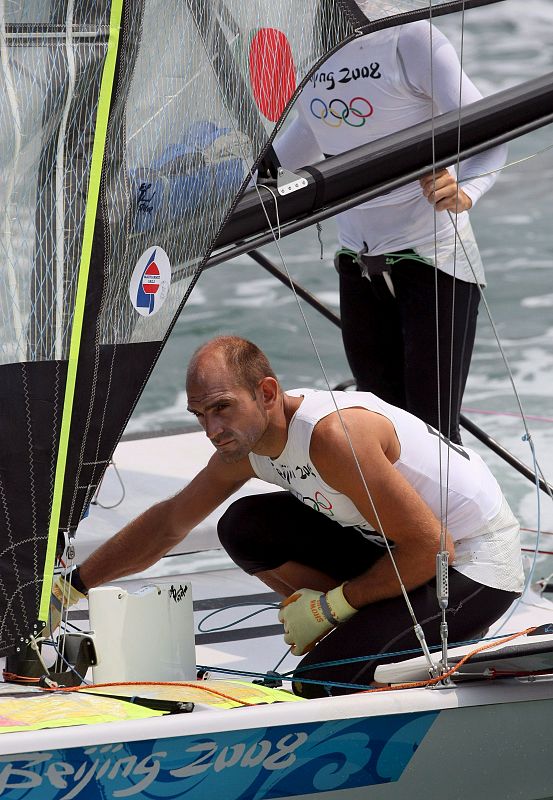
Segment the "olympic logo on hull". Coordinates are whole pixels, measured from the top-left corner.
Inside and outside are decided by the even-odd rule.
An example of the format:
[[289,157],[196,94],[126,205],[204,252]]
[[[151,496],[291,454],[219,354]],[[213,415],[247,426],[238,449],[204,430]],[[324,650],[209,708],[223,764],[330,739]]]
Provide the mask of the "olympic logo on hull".
[[366,98],[360,97],[354,97],[347,103],[343,100],[339,98],[332,99],[328,104],[321,98],[315,98],[311,101],[310,108],[312,115],[330,127],[338,128],[344,123],[352,127],[362,127],[375,110],[372,105]]

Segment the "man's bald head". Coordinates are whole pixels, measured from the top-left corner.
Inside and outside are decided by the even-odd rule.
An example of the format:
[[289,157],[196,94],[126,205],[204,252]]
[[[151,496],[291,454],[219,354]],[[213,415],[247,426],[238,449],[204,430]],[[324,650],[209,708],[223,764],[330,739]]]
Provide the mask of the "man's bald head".
[[192,355],[187,372],[187,382],[209,375],[211,369],[216,369],[222,366],[226,367],[229,375],[235,380],[236,384],[249,390],[253,397],[261,380],[266,377],[271,377],[277,380],[276,376],[266,355],[252,342],[241,337],[230,335],[216,337],[201,345]]

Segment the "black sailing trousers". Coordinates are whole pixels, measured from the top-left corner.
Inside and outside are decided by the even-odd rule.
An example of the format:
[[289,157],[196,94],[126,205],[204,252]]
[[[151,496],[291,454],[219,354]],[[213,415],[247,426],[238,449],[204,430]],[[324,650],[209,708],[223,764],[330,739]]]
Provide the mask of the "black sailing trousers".
[[[462,398],[468,374],[475,336],[480,293],[477,285],[454,278],[429,264],[416,259],[413,250],[394,254],[395,263],[388,268],[395,292],[395,298],[382,275],[374,275],[369,279],[362,276],[360,267],[352,256],[342,252],[336,260],[340,279],[340,302],[343,342],[347,358],[359,391],[372,391],[381,398],[412,413],[438,429],[452,441],[460,443],[459,418]],[[440,411],[438,415],[438,362],[439,363]],[[438,309],[438,327],[436,323],[436,305]]]
[[[386,549],[367,539],[358,528],[342,526],[331,518],[309,507],[286,491],[242,497],[231,504],[218,522],[219,540],[235,563],[250,574],[273,570],[289,561],[313,567],[341,583],[365,573],[379,558],[389,558]],[[306,697],[346,694],[371,685],[376,666],[387,661],[400,661],[422,651],[413,629],[413,622],[398,585],[398,596],[367,605],[321,640],[299,663],[294,674],[293,686],[296,693]],[[518,595],[478,583],[449,567],[449,603],[446,615],[451,643],[479,638],[507,609]],[[435,578],[408,593],[418,621],[422,625],[429,647],[439,645],[441,614],[437,601]],[[332,664],[344,659],[358,659],[354,662]],[[351,686],[336,686],[329,683],[345,683]]]

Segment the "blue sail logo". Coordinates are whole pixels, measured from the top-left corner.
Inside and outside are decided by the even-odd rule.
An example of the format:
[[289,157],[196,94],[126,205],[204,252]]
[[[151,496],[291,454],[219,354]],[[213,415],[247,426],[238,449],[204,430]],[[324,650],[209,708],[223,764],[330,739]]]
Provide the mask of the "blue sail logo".
[[138,287],[136,298],[136,308],[146,308],[150,315],[154,309],[156,294],[160,287],[161,277],[159,268],[155,260],[156,250],[155,248],[142,274]]
[[139,259],[133,271],[129,286],[129,294],[133,307],[141,316],[148,317],[158,312],[168,296],[171,280],[171,266],[167,253],[160,247],[156,245],[148,248]]

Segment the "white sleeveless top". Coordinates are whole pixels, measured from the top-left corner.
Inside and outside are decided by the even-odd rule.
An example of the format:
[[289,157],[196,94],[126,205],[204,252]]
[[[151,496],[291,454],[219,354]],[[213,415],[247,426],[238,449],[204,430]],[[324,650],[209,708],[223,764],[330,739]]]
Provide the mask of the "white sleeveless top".
[[[293,396],[303,396],[303,401],[290,422],[287,443],[279,457],[274,459],[250,453],[249,459],[254,471],[259,478],[288,490],[304,503],[331,518],[343,526],[355,526],[367,532],[367,538],[375,539],[375,533],[350,499],[325,482],[317,473],[310,456],[310,442],[314,427],[321,419],[339,409],[359,407],[381,414],[393,423],[400,446],[400,455],[394,466],[419,494],[438,519],[447,512],[445,523],[454,541],[456,554],[452,566],[480,583],[509,591],[521,591],[523,580],[518,524],[507,505],[497,481],[478,454],[439,436],[436,430],[408,412],[387,403],[370,392],[332,392],[297,388],[286,393]],[[442,468],[440,477],[440,449]]]

